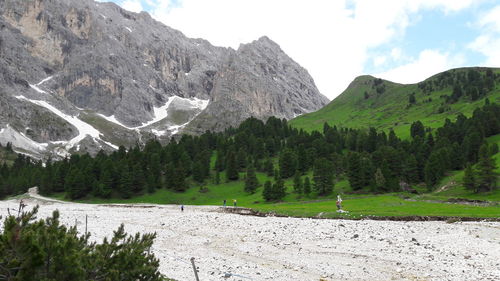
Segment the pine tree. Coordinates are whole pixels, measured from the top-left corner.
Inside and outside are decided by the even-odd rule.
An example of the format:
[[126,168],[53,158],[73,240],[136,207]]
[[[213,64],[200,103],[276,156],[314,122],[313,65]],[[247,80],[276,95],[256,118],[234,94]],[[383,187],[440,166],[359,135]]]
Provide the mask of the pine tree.
[[180,192],[187,190],[188,186],[186,181],[185,172],[183,171],[183,167],[176,167],[174,170],[172,179],[173,189],[176,191],[182,191]]
[[361,163],[360,154],[356,152],[352,152],[348,154],[347,159],[347,175],[350,185],[351,186],[353,190],[359,190],[363,188],[364,187],[363,183],[362,170]]
[[53,184],[53,180],[51,171],[47,169],[45,169],[41,177],[41,181],[39,189],[40,194],[45,195],[49,195],[52,193],[53,189],[52,184]]
[[35,207],[32,211],[23,212],[18,216],[9,216],[5,218],[5,226],[0,233],[0,279],[5,280],[72,280],[76,281],[93,280],[166,280],[159,272],[159,260],[150,252],[156,234],[149,234],[130,236],[125,233],[123,225],[120,226],[111,239],[105,239],[102,244],[90,241],[89,235],[79,236],[76,227],[68,227],[61,224],[59,212],[55,210],[51,217],[38,221],[34,221],[39,207]]
[[432,189],[436,183],[440,180],[443,174],[443,166],[442,159],[439,154],[438,151],[434,151],[430,156],[425,166],[424,171],[425,176],[425,181],[427,185],[428,190],[432,190]]
[[265,171],[268,177],[270,177],[274,176],[274,172],[275,172],[274,166],[272,160],[269,158],[268,158],[265,164]]
[[161,183],[161,162],[159,153],[153,153],[150,158],[148,166],[148,174],[149,172],[148,179],[148,192],[153,193],[156,189],[160,189],[162,184]]
[[466,168],[464,172],[463,180],[463,184],[465,188],[474,192],[475,192],[479,191],[477,189],[478,186],[476,182],[476,178],[475,173],[471,165],[469,163]]
[[192,172],[193,174],[193,180],[194,180],[199,183],[202,183],[204,180],[204,175],[203,164],[199,161],[195,161],[193,164]]
[[215,177],[214,182],[217,186],[218,185],[220,184],[220,172],[218,171],[216,171],[214,177]]
[[313,178],[315,191],[320,195],[326,195],[330,193],[333,189],[334,184],[333,179],[332,167],[331,162],[324,158],[320,158],[315,161],[313,173]]
[[413,93],[409,95],[409,101],[408,99],[409,104],[415,104],[416,102],[415,94],[413,91]]
[[144,176],[144,172],[142,168],[140,163],[137,163],[133,165],[132,170],[132,192],[138,194],[139,194],[144,191],[146,181]]
[[257,188],[258,188],[259,184],[258,180],[256,176],[255,170],[253,166],[249,166],[247,170],[246,178],[245,180],[245,184],[244,188],[245,192],[252,194],[255,193]]
[[270,182],[269,180],[265,182],[262,194],[264,199],[267,201],[269,201],[273,200],[273,190],[271,180]]
[[246,151],[242,148],[241,147],[236,155],[237,170],[239,171],[243,171],[247,166],[247,155]]
[[215,165],[214,169],[219,172],[224,170],[225,168],[225,164],[224,166],[225,161],[223,152],[221,150],[217,150],[216,154],[216,158]]
[[282,178],[288,178],[294,175],[296,171],[297,167],[297,157],[294,152],[290,149],[285,149],[280,155],[279,161],[280,173]]
[[275,200],[280,200],[285,197],[286,193],[286,187],[285,187],[283,179],[279,178],[273,185],[273,192],[274,196],[273,196]]
[[133,188],[132,177],[131,173],[129,170],[128,165],[124,165],[123,164],[120,170],[119,187],[119,193],[122,198],[127,199],[131,197],[133,192]]
[[423,138],[425,134],[425,130],[424,126],[421,121],[415,121],[417,122],[413,122],[410,129],[410,133],[413,139],[414,138],[418,136],[419,136]]
[[72,200],[81,198],[87,194],[85,194],[86,190],[86,187],[84,181],[84,177],[80,169],[76,168],[73,168],[69,171],[68,176],[66,182],[65,188],[70,199],[72,199]]
[[234,152],[233,151],[229,151],[227,156],[226,159],[227,160],[226,165],[226,176],[228,181],[237,180],[238,180],[239,176],[237,163],[236,160],[236,156]]
[[385,189],[386,181],[384,176],[380,168],[377,168],[377,169],[374,176],[375,178],[375,182],[377,190],[383,190]]
[[403,176],[404,180],[408,183],[416,183],[419,181],[418,172],[418,165],[415,156],[411,153],[406,159],[403,166]]
[[52,185],[54,193],[55,192],[63,192],[64,190],[65,181],[66,175],[66,167],[67,163],[64,161],[62,161],[55,167]]
[[297,151],[297,170],[301,172],[301,173],[305,173],[308,169],[308,161],[306,152],[303,144],[300,144]]
[[389,133],[388,141],[388,145],[394,148],[396,148],[399,144],[400,140],[397,137],[394,131],[391,129]]
[[303,186],[301,178],[300,172],[297,171],[294,177],[293,184],[294,182],[293,188],[295,193],[300,194],[303,192]]
[[489,149],[488,144],[484,143],[481,147],[479,151],[479,160],[477,164],[477,182],[479,191],[485,190],[486,191],[492,191],[496,188],[496,184],[498,175],[495,171],[497,167],[495,162],[491,155]]
[[9,152],[13,152],[12,144],[11,142],[7,142],[6,147],[6,151]]
[[309,195],[311,192],[311,186],[309,177],[306,176],[304,180],[303,191],[305,195]]
[[172,162],[170,162],[166,164],[165,169],[165,187],[168,189],[174,189],[175,184],[174,181],[174,176],[175,170],[174,166]]

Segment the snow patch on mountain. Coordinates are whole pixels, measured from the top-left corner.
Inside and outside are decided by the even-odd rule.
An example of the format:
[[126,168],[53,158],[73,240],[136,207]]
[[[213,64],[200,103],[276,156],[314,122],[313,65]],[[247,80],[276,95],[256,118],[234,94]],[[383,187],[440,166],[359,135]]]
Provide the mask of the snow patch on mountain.
[[70,140],[65,143],[65,149],[68,150],[72,148],[86,137],[87,135],[91,137],[97,142],[99,140],[104,143],[115,149],[119,147],[111,143],[105,141],[101,139],[101,133],[96,129],[89,124],[81,120],[77,117],[68,115],[59,110],[45,101],[39,100],[33,100],[29,99],[21,95],[16,97],[17,99],[24,100],[29,102],[43,107],[49,110],[58,116],[62,118],[77,128],[79,132],[79,135]]
[[31,139],[23,133],[19,132],[13,128],[8,124],[7,124],[6,128],[2,128],[0,131],[0,143],[5,144],[9,141],[15,147],[29,151],[38,152],[42,152],[46,150],[48,145],[47,143],[39,143]]
[[151,130],[153,134],[156,134],[154,135],[161,137],[159,136],[163,136],[168,132],[164,130],[159,130],[153,129]]
[[29,84],[30,87],[39,93],[45,94],[49,94],[48,93],[40,88],[38,87],[40,86],[44,83],[52,79],[53,77],[54,76],[50,76],[42,80],[38,83],[33,85],[34,84]]
[[108,121],[118,125],[122,127],[130,130],[134,130],[136,128],[132,127],[128,127],[119,121],[118,121],[114,115],[108,116],[98,113],[97,115],[107,120]]
[[[129,127],[120,122],[114,115],[108,116],[101,114],[96,114],[99,116],[107,120],[108,121],[130,130],[136,130],[150,126],[158,122],[163,120],[168,117],[168,111],[171,105],[175,104],[178,110],[180,108],[188,110],[196,110],[203,111],[209,105],[209,100],[204,100],[196,98],[185,98],[174,95],[168,98],[168,99],[164,105],[159,107],[153,107],[153,112],[154,116],[153,119],[139,126],[135,127]],[[196,117],[200,114],[198,112],[194,117],[190,119],[187,123],[179,125],[174,125],[167,127],[167,131],[174,131],[174,134],[178,132],[180,128],[184,127]],[[162,136],[166,134],[166,132],[161,130],[152,130],[153,133],[158,136]]]

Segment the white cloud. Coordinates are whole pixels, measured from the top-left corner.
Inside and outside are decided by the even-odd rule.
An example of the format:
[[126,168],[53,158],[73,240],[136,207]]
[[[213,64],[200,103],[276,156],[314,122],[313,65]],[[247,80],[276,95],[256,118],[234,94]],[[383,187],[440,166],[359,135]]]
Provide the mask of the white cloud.
[[[355,77],[362,74],[365,66],[370,60],[368,53],[370,49],[404,36],[405,29],[415,21],[416,14],[423,9],[439,9],[448,13],[458,11],[472,5],[473,0],[348,0],[341,1],[323,0],[310,1],[294,0],[254,0],[250,1],[240,0],[180,0],[180,5],[172,5],[172,0],[144,0],[152,8],[151,15],[171,27],[180,30],[189,37],[208,39],[214,45],[236,48],[242,43],[247,43],[265,35],[278,43],[287,54],[308,70],[322,93],[331,98],[340,94]],[[127,0],[122,6],[129,2],[130,8],[137,9],[139,0]],[[403,52],[395,49],[392,60],[397,61]],[[378,58],[376,63],[384,63],[383,58]]]
[[125,9],[134,12],[138,12],[136,13],[143,11],[143,8],[140,0],[127,0],[123,2],[121,6]]
[[500,5],[499,5],[495,7],[495,8],[491,10],[479,20],[479,23],[481,27],[490,26],[491,30],[496,32],[500,32]]
[[484,62],[485,65],[493,67],[497,67],[500,66],[500,35],[490,34],[482,35],[478,37],[471,43],[467,46],[471,49],[481,53],[486,56],[486,60]]
[[482,34],[478,36],[475,40],[468,45],[469,48],[486,56],[486,60],[483,64],[496,67],[500,66],[500,5],[499,5],[489,11],[484,15],[480,19],[476,25],[482,30]]
[[401,59],[402,55],[402,51],[401,48],[397,47],[391,50],[391,58],[396,61],[400,59]]
[[434,50],[423,50],[419,55],[417,59],[414,59],[410,62],[404,65],[399,66],[383,73],[375,74],[375,76],[392,81],[400,83],[417,83],[437,73],[453,68],[458,67],[463,65],[465,61],[463,55],[452,55],[448,53],[444,53]]
[[387,57],[385,56],[375,56],[373,60],[373,63],[375,67],[379,67],[385,64],[387,60]]

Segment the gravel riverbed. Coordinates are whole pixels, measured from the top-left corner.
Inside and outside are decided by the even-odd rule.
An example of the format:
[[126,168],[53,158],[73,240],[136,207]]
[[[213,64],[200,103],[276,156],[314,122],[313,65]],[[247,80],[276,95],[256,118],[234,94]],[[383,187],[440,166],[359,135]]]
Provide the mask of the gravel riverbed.
[[[178,280],[195,280],[190,260],[193,256],[199,269],[200,280],[442,280],[500,280],[500,222],[419,222],[327,220],[296,218],[258,217],[224,213],[222,207],[208,206],[186,206],[183,213],[177,205],[99,205],[53,202],[31,198],[23,201],[31,208],[37,204],[41,205],[38,218],[45,218],[57,209],[61,212],[61,222],[67,225],[74,225],[76,220],[79,232],[85,230],[85,216],[88,215],[88,230],[97,241],[109,236],[123,223],[128,234],[156,232],[157,236],[153,249],[160,262],[160,271],[169,277]],[[17,209],[19,200],[0,201],[0,215],[5,217],[8,208]]]

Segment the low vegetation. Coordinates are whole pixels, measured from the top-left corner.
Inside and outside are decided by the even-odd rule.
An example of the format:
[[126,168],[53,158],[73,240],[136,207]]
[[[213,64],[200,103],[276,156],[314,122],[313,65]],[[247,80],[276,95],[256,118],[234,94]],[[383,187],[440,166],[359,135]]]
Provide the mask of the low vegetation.
[[90,235],[79,235],[75,227],[68,228],[59,223],[59,214],[56,210],[52,216],[44,220],[36,220],[37,207],[30,211],[24,211],[24,207],[21,203],[17,214],[12,214],[5,218],[3,230],[0,234],[0,280],[9,280],[100,280],[167,280],[158,270],[159,262],[150,251],[156,234],[148,234],[129,236],[124,231],[123,225],[115,231],[113,236],[110,240],[106,239],[100,244],[89,241]]

